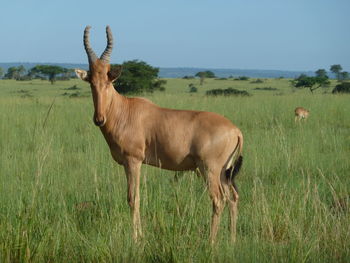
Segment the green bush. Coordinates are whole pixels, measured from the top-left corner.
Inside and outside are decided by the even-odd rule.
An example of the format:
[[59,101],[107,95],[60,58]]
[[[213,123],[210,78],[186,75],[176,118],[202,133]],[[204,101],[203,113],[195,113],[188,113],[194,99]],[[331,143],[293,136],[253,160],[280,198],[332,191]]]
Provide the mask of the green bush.
[[263,90],[272,91],[279,90],[277,88],[267,87],[257,87],[253,89],[256,90]]
[[206,95],[213,96],[217,96],[221,95],[226,96],[232,96],[230,95],[237,96],[251,96],[251,94],[246,91],[243,91],[232,88],[228,88],[226,89],[216,89],[208,90],[206,93]]
[[191,82],[188,86],[189,88],[189,92],[192,93],[196,93],[198,91],[197,87],[194,87],[196,86],[192,83]]
[[350,82],[343,82],[343,83],[336,85],[337,86],[333,89],[332,93],[334,94],[339,93],[350,93]]
[[194,79],[196,77],[192,76],[187,76],[187,75],[182,78],[184,79]]
[[167,82],[168,81],[161,79],[157,79],[159,80],[154,81],[153,86],[153,90],[165,91],[165,86]]
[[[119,92],[124,94],[129,93],[134,93],[152,92],[155,90],[163,90],[164,80],[157,80],[159,69],[149,65],[145,62],[136,60],[131,61],[127,61],[122,64],[122,71],[121,75],[114,84],[115,89]],[[114,67],[118,65],[111,65]]]
[[250,82],[253,83],[257,83],[255,84],[263,83],[265,82],[261,79],[257,79]]
[[235,80],[243,80],[244,81],[249,80],[249,77],[245,76],[240,76],[234,79]]
[[82,89],[77,86],[77,85],[73,85],[73,86],[66,88],[63,89],[65,90],[79,90]]

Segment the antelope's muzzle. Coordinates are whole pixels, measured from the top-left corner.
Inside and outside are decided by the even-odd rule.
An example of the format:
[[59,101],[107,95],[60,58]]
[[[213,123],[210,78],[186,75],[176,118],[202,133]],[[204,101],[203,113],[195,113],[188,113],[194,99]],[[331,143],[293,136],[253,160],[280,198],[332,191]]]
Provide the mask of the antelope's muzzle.
[[102,116],[97,116],[93,118],[94,123],[96,126],[101,127],[105,125],[106,119]]

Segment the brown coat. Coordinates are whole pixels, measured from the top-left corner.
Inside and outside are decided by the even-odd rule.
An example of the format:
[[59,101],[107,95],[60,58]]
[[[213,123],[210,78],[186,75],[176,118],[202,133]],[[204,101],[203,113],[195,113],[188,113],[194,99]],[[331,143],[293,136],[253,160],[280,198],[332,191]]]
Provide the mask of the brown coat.
[[90,83],[95,111],[93,121],[99,126],[109,146],[112,155],[115,161],[124,166],[128,182],[128,201],[132,211],[134,228],[134,239],[141,235],[141,222],[139,212],[139,192],[140,170],[142,163],[174,171],[197,170],[205,179],[208,185],[209,193],[213,201],[213,213],[211,235],[211,241],[215,240],[221,212],[227,200],[229,204],[231,217],[231,231],[232,239],[235,240],[238,194],[234,186],[233,176],[238,172],[242,162],[243,137],[241,131],[227,119],[215,113],[201,111],[177,110],[159,107],[148,100],[143,98],[128,98],[121,95],[115,90],[112,84],[121,74],[121,67],[112,70],[105,54],[110,54],[113,40],[109,29],[107,26],[108,47],[99,60],[90,47],[88,40],[89,27],[87,27],[84,34],[84,43],[89,59],[90,71],[76,70],[78,77]]

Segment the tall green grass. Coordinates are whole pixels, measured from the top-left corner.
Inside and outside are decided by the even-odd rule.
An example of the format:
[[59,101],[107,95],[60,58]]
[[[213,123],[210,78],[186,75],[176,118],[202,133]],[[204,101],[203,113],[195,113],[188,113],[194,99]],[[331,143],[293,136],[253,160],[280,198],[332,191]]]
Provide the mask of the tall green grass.
[[[223,215],[217,245],[212,247],[208,241],[210,227],[211,205],[203,180],[188,171],[178,180],[174,180],[174,173],[147,166],[142,167],[141,192],[141,216],[145,237],[137,244],[133,244],[129,209],[126,200],[126,181],[122,167],[113,162],[106,143],[99,131],[92,123],[93,108],[88,86],[75,80],[69,82],[59,82],[55,85],[40,81],[26,82],[0,81],[0,226],[0,262],[347,262],[350,256],[350,215],[349,202],[350,186],[349,176],[350,166],[350,109],[349,96],[325,94],[320,90],[314,96],[305,91],[292,92],[287,80],[265,80],[273,87],[281,87],[278,95],[275,91],[253,91],[258,84],[220,80],[208,80],[198,93],[190,95],[187,91],[188,80],[168,80],[168,92],[147,95],[151,100],[164,107],[204,110],[217,112],[232,120],[244,133],[244,164],[238,179],[240,198],[237,243],[232,245],[229,238],[227,210]],[[253,97],[206,97],[202,94],[207,89],[233,86],[232,82],[254,93]],[[294,123],[294,109],[298,105],[311,110],[310,118],[304,123]],[[62,96],[66,88],[77,85],[84,96],[73,98]],[[348,201],[341,207],[334,205],[339,200]],[[20,90],[29,90],[32,96],[24,96]],[[79,208],[81,202],[87,202],[90,206]]]

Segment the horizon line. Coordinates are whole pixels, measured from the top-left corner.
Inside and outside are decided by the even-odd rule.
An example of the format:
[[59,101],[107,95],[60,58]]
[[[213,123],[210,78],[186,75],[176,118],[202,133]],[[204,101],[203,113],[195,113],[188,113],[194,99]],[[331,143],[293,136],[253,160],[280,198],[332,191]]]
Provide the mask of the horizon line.
[[[295,72],[313,72],[316,70],[310,70],[312,69],[307,70],[297,69],[291,70],[293,69],[271,69],[251,68],[241,68],[217,67],[213,67],[193,66],[157,66],[151,65],[152,67],[163,68],[173,68],[182,69],[180,68],[187,69],[202,69],[223,70],[240,70],[255,71],[259,70],[260,71],[274,71]],[[84,65],[88,66],[89,64],[88,63],[64,62],[20,62],[16,61],[18,62],[0,62],[0,64],[61,64]],[[330,72],[330,71],[326,69],[326,71]],[[116,63],[110,63],[113,64],[118,64]]]

